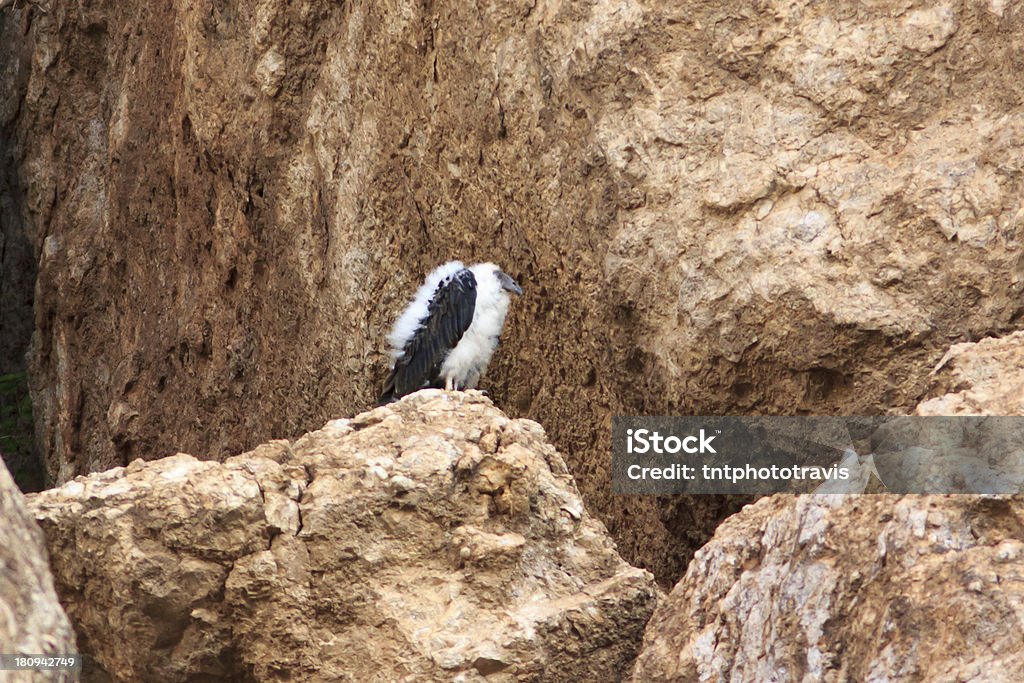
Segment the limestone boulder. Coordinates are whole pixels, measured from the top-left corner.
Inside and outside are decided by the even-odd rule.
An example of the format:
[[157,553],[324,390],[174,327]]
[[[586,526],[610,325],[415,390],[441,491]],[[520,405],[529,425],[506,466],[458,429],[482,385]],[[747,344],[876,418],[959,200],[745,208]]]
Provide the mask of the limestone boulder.
[[280,680],[329,681],[620,681],[626,674],[659,593],[651,575],[622,561],[604,527],[586,511],[562,458],[535,422],[509,419],[480,394],[427,390],[351,419],[337,420],[296,440],[272,442],[221,463],[180,455],[85,476],[30,498],[30,507],[44,530],[60,592],[85,650],[116,681]]
[[1024,498],[980,496],[807,495],[779,496],[760,500],[724,522],[710,542],[697,552],[686,574],[651,618],[632,679],[637,683],[708,681],[805,681],[836,682],[984,681],[1011,683],[1024,679],[1024,528]]
[[[24,498],[0,458],[0,654],[46,655],[59,656],[77,653],[76,639],[67,616],[59,603],[48,561],[47,548],[42,534],[26,505]],[[0,679],[7,683],[67,682],[77,679],[75,669],[60,670],[8,670],[0,673]]]

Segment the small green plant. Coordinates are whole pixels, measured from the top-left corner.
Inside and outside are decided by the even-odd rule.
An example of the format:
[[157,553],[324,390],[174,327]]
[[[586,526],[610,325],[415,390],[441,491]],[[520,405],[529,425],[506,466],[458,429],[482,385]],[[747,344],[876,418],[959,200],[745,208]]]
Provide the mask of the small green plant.
[[25,492],[40,490],[43,486],[43,476],[41,464],[35,449],[32,409],[26,374],[22,372],[0,375],[0,454],[18,486]]

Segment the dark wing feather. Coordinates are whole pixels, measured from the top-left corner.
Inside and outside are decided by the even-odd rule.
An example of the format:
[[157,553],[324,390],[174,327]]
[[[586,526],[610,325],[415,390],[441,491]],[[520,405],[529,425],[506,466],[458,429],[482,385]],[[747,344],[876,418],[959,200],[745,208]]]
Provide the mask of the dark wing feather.
[[469,269],[463,269],[443,280],[438,286],[428,306],[428,314],[420,323],[419,328],[407,342],[400,357],[396,361],[384,387],[381,403],[390,402],[438,381],[441,366],[446,356],[458,343],[472,322],[477,294],[475,277]]

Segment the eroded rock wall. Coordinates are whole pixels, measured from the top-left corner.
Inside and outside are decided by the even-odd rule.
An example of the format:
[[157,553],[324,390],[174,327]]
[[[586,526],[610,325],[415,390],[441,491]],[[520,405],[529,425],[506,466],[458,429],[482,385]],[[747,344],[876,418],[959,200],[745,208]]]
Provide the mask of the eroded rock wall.
[[26,213],[22,202],[25,194],[19,167],[14,153],[13,127],[21,105],[20,98],[11,95],[23,89],[29,72],[29,47],[23,43],[19,23],[5,19],[5,10],[0,9],[0,47],[4,58],[0,63],[0,164],[0,375],[25,371],[25,358],[33,328],[32,303],[36,272],[36,257],[31,240],[24,228]]
[[602,524],[586,511],[563,460],[535,422],[509,419],[477,392],[450,395],[434,389],[350,419],[338,420],[293,442],[275,441],[219,464],[182,454],[90,475],[30,497],[30,504],[46,535],[60,592],[86,652],[116,681],[440,681],[613,681],[625,678],[659,594],[652,574],[624,563]]
[[448,258],[497,261],[522,282],[527,295],[513,306],[505,341],[484,385],[509,412],[541,420],[564,453],[585,497],[607,523],[627,556],[672,579],[731,505],[693,501],[686,512],[611,497],[607,465],[609,417],[623,413],[829,412],[868,413],[915,406],[948,343],[1011,329],[1021,322],[1024,14],[1016,3],[974,0],[885,0],[878,2],[648,2],[376,3],[154,2],[137,5],[100,0],[78,7],[55,2],[47,14],[20,3],[0,18],[19,50],[0,48],[28,76],[4,79],[19,105],[5,128],[18,166],[25,228],[40,258],[32,365],[41,442],[50,472],[59,479],[180,450],[223,458],[273,436],[291,436],[371,404],[384,373],[383,334],[425,270]]

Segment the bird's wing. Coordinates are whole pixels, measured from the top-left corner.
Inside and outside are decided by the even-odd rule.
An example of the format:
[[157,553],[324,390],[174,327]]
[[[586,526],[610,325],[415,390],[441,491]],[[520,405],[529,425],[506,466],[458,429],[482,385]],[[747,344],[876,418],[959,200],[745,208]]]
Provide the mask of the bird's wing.
[[441,281],[428,305],[427,315],[421,320],[419,326],[406,343],[386,382],[381,399],[383,404],[415,391],[436,380],[445,357],[458,343],[472,322],[477,296],[476,280],[470,269],[463,269]]

